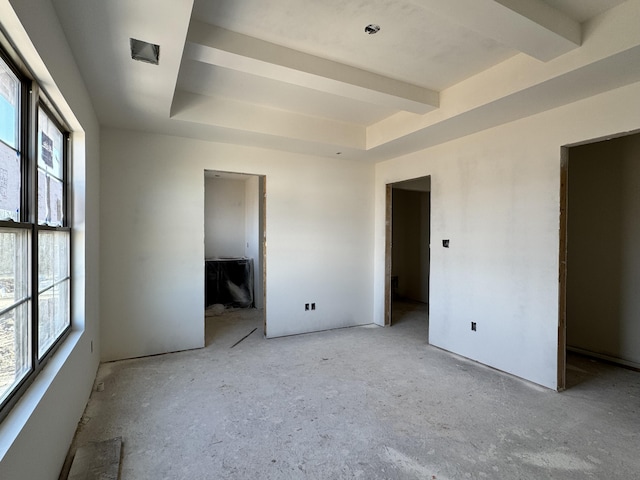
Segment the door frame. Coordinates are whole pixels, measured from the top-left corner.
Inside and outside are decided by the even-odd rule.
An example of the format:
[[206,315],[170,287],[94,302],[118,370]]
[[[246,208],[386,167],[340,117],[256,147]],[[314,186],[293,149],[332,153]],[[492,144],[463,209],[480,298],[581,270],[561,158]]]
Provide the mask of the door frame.
[[568,247],[567,240],[568,218],[567,203],[568,205],[568,182],[569,146],[561,146],[560,181],[559,216],[559,274],[558,319],[558,330],[557,335],[558,339],[557,360],[557,390],[562,391],[566,389],[566,316],[567,264]]
[[[258,227],[259,247],[258,254],[261,258],[262,268],[262,273],[261,278],[257,279],[254,272],[254,287],[256,280],[262,283],[262,306],[263,328],[263,334],[266,338],[268,325],[267,318],[267,223],[266,218],[267,204],[267,182],[266,175],[242,172],[236,172],[214,169],[204,169],[204,175],[205,181],[207,176],[216,174],[233,176],[234,175],[249,177],[256,177],[258,180]],[[206,226],[206,217],[203,220],[203,226]],[[203,290],[205,280],[203,276]],[[254,289],[254,297],[255,295],[255,287]],[[254,298],[254,306],[255,304],[255,296]]]
[[567,327],[567,305],[566,301],[568,269],[568,220],[569,214],[568,207],[569,171],[570,149],[576,147],[597,143],[622,137],[640,134],[640,129],[636,129],[573,143],[561,147],[560,162],[559,222],[559,273],[558,280],[559,284],[558,303],[558,339],[557,362],[557,391],[566,390],[566,377]]
[[[420,176],[385,184],[385,246],[384,248],[385,256],[384,315],[384,326],[391,326],[393,321],[392,318],[392,312],[393,294],[391,282],[392,273],[393,241],[393,190],[394,186],[406,182],[416,181],[424,178],[429,178],[429,185],[431,185],[432,174],[428,174]],[[431,188],[424,191],[429,193],[429,210],[428,214],[429,228],[429,234],[431,237],[431,214],[432,210],[431,197]],[[429,278],[430,276],[431,251],[430,249],[431,239],[429,238],[428,250],[429,254]]]
[[392,184],[387,184],[386,186],[385,199],[386,197],[385,204],[385,283],[384,296],[385,300],[384,307],[384,326],[391,326],[392,316],[391,310],[392,306],[391,271],[392,273],[392,236],[393,232],[392,227],[392,205],[393,197],[392,192],[393,188]]

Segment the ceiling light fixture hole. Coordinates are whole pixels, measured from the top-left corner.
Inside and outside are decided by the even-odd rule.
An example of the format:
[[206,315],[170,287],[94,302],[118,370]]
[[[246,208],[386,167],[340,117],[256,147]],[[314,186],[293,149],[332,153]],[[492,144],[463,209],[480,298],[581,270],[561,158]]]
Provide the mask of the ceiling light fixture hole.
[[372,35],[378,33],[380,30],[380,26],[376,24],[370,24],[366,26],[364,30],[366,34]]
[[159,45],[149,43],[138,39],[130,38],[131,58],[135,60],[156,65],[159,65],[159,53],[160,49]]

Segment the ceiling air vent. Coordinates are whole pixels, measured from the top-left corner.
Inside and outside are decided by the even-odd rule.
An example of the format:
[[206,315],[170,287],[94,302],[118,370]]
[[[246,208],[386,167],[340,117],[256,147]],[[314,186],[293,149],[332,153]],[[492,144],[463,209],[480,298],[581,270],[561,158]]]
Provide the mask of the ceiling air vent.
[[159,52],[160,48],[159,45],[153,44],[132,38],[130,39],[131,53],[131,58],[140,61],[156,65],[159,63]]

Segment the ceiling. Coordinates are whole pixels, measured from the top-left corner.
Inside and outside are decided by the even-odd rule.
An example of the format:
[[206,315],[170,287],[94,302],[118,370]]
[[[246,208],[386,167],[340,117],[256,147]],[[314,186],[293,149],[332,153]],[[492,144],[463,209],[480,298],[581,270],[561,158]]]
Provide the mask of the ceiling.
[[[52,0],[64,29],[102,125],[325,156],[381,161],[640,80],[640,40],[622,28],[608,27],[640,9],[636,0],[353,0],[111,0]],[[130,37],[161,45],[159,66],[133,61],[129,49]],[[364,32],[367,24],[378,24],[381,30],[372,36]]]

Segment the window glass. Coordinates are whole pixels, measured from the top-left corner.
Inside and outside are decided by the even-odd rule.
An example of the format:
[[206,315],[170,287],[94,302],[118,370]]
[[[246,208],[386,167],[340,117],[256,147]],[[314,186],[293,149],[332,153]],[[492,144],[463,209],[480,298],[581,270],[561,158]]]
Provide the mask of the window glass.
[[38,114],[38,167],[44,171],[62,180],[63,164],[63,135],[56,125],[43,109],[39,107]]
[[19,221],[20,206],[21,178],[20,155],[14,150],[0,141],[0,220],[8,220]]
[[38,234],[38,305],[39,309],[38,328],[39,342],[38,353],[41,357],[50,347],[69,324],[69,240],[70,236],[67,231],[45,230],[40,230]]
[[31,302],[26,302],[0,315],[0,403],[4,400],[11,391],[31,370],[31,351],[30,347],[29,316]]
[[38,299],[38,356],[41,358],[70,324],[69,307],[69,279],[50,288],[39,294]]
[[67,231],[42,230],[38,234],[38,269],[39,291],[43,291],[69,276],[69,235]]
[[63,213],[64,204],[63,199],[63,182],[60,180],[45,173],[40,169],[38,172],[38,223],[55,226],[59,226],[63,225],[64,216]]
[[19,128],[20,82],[1,57],[0,60],[0,140],[16,150],[19,142]]
[[29,315],[31,304],[28,298],[29,288],[29,275],[28,254],[29,250],[28,231],[17,229],[4,229],[0,230],[0,403],[5,398],[13,387],[31,370],[30,329],[30,319]]
[[63,156],[63,141],[64,137],[62,133],[44,110],[39,108],[38,122],[38,223],[57,226],[63,225],[63,214],[64,210],[63,195],[64,167]]
[[0,230],[0,312],[25,299],[29,294],[29,271],[28,254],[29,250],[28,233],[26,230],[16,229],[6,229],[4,228]]

